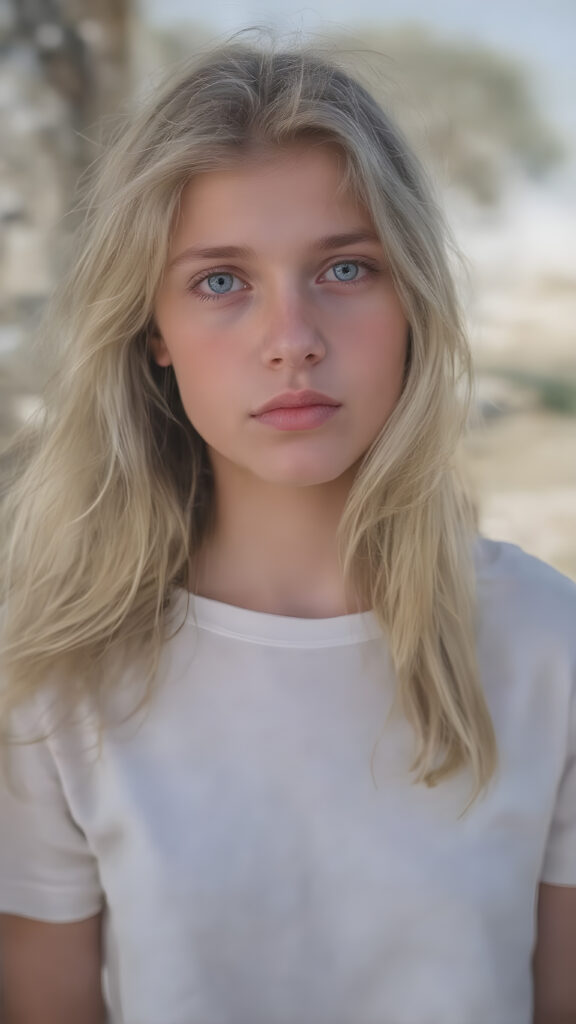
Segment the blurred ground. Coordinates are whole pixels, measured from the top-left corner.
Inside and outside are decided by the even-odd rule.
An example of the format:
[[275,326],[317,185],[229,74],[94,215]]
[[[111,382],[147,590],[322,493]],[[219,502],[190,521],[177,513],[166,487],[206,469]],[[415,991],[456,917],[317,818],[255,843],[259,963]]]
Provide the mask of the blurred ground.
[[576,447],[574,422],[568,427],[565,416],[537,410],[509,414],[470,433],[466,447],[469,471],[480,499],[482,531],[488,536],[517,544],[576,580]]

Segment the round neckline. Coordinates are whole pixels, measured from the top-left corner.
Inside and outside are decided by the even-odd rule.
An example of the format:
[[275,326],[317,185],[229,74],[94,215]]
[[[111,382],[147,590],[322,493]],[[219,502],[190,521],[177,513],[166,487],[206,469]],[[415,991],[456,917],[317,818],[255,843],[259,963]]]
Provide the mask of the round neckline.
[[280,643],[291,646],[332,646],[373,639],[382,636],[382,630],[373,610],[325,618],[303,618],[259,611],[229,604],[192,593],[182,588],[178,588],[178,598],[185,610],[185,622],[211,632],[259,643]]
[[[182,587],[176,587],[175,600],[184,615],[183,623],[214,633],[261,644],[310,647],[337,646],[385,637],[386,631],[381,626],[373,610],[325,618],[304,618],[264,612],[233,605],[195,594]],[[477,534],[474,540],[473,551],[477,574],[482,576],[482,571],[490,573],[491,563],[498,560],[502,545]]]

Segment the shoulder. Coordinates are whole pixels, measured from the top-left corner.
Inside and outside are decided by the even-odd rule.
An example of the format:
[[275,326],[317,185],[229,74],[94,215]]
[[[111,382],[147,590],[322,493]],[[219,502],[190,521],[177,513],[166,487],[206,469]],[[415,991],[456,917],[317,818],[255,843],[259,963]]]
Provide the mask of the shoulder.
[[576,668],[576,582],[547,563],[512,543],[493,540],[481,536],[477,539],[475,554],[479,623],[494,636],[506,637],[509,642],[519,641],[526,651],[539,651],[568,659]]
[[513,597],[527,611],[533,610],[567,619],[574,628],[576,611],[576,582],[549,564],[512,543],[489,539],[480,535],[477,540],[475,552],[478,592],[481,600]]

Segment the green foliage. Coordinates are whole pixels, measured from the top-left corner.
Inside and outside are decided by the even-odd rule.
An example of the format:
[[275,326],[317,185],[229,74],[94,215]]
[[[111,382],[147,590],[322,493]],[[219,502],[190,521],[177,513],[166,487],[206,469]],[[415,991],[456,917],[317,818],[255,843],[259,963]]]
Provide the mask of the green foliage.
[[541,408],[564,415],[576,415],[576,375],[546,375],[514,368],[501,368],[494,371],[494,375],[505,379],[511,383],[522,387],[531,389],[536,395]]

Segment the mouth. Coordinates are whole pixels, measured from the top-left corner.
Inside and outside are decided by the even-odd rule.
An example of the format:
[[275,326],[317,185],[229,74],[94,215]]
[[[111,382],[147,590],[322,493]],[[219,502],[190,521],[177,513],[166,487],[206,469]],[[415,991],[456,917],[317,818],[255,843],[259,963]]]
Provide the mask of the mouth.
[[309,390],[305,390],[300,392],[285,392],[274,397],[257,409],[252,415],[258,417],[266,413],[284,409],[295,409],[325,407],[332,408],[338,408],[341,404],[335,399],[328,395],[318,392]]
[[283,431],[311,430],[320,427],[337,413],[340,407],[339,405],[314,404],[297,407],[283,407],[271,409],[258,414],[254,418],[264,425]]

